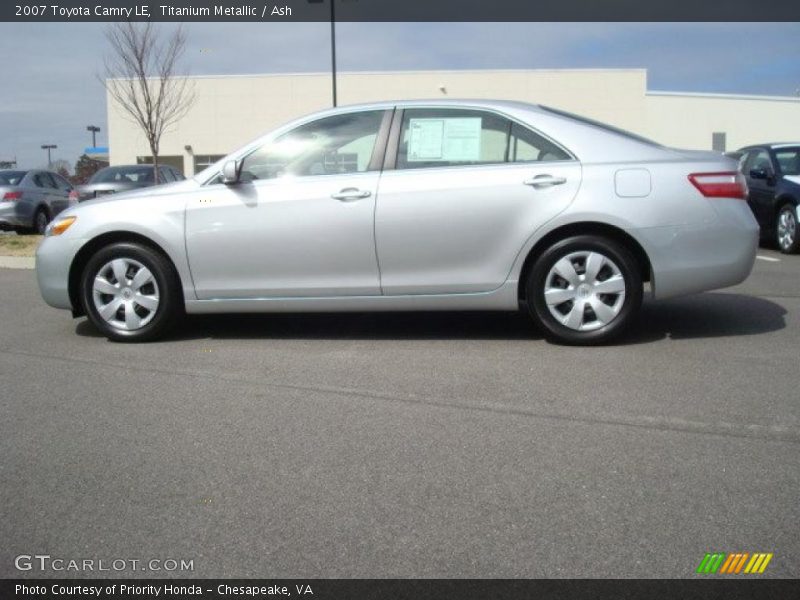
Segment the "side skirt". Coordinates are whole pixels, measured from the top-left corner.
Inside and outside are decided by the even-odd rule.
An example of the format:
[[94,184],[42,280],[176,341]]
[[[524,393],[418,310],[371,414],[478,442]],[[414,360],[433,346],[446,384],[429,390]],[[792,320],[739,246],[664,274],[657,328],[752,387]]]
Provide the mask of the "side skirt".
[[450,310],[516,310],[519,306],[516,281],[508,281],[500,287],[490,292],[434,295],[368,296],[325,297],[319,298],[278,298],[190,300],[186,300],[186,312],[190,314],[233,313],[308,312],[344,312]]

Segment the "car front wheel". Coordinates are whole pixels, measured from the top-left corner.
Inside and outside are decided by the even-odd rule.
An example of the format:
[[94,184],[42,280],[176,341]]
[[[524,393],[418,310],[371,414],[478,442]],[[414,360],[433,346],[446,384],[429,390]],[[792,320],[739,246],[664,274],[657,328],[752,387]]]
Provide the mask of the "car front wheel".
[[776,241],[781,252],[788,254],[797,252],[800,248],[800,236],[798,230],[797,210],[794,206],[787,204],[781,208],[778,214],[776,226]]
[[529,312],[548,339],[564,344],[583,345],[606,343],[624,332],[635,317],[642,302],[642,282],[640,265],[626,247],[611,239],[592,235],[581,235],[562,240],[547,248],[536,261],[527,279],[526,290]]
[[98,330],[111,340],[126,342],[150,341],[162,336],[181,314],[180,299],[180,281],[171,264],[163,255],[148,247],[133,243],[115,243],[101,249],[91,257],[84,270],[81,285],[83,305],[90,320]]

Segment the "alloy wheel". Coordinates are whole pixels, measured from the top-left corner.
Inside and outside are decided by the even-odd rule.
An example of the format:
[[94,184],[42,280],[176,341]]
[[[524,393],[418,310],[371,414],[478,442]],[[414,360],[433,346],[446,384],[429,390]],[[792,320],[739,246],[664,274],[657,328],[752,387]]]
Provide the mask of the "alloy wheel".
[[778,245],[784,250],[791,248],[795,241],[796,229],[796,220],[793,209],[787,208],[782,210],[778,218],[777,231]]

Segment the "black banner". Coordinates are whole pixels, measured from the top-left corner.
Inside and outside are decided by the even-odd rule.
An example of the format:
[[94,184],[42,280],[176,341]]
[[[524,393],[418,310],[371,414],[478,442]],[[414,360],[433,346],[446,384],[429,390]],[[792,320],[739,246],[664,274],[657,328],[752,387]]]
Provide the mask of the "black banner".
[[646,22],[665,21],[688,22],[741,22],[800,21],[800,3],[796,0],[721,0],[525,0],[334,0],[333,11],[330,0],[216,0],[61,0],[17,1],[0,3],[0,21],[118,21],[123,20],[182,21],[297,22],[330,21],[333,12],[335,20],[347,22],[367,21],[396,22],[430,21],[439,22],[457,21],[464,22],[570,22]]
[[697,600],[776,599],[800,597],[800,580],[766,580],[738,577],[734,579],[649,580],[336,580],[114,580],[4,580],[0,582],[0,599],[64,599],[93,598],[101,600],[171,598],[187,599],[283,598],[326,600],[538,600],[561,599],[580,600],[584,598],[596,600],[633,598]]

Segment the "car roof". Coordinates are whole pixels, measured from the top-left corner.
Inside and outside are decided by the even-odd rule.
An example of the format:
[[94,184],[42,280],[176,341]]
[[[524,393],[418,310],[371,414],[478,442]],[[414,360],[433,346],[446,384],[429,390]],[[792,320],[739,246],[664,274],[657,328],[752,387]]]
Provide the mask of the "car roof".
[[747,146],[740,148],[737,152],[742,152],[757,148],[761,148],[776,149],[794,147],[800,147],[800,142],[781,142],[779,143],[767,143],[751,144]]
[[396,107],[402,108],[438,106],[467,107],[474,108],[501,109],[518,109],[538,111],[543,111],[540,105],[518,101],[496,99],[442,98],[429,98],[427,99],[417,99],[386,101],[381,101],[343,105],[323,111],[328,113],[345,112],[356,110],[384,110]]

